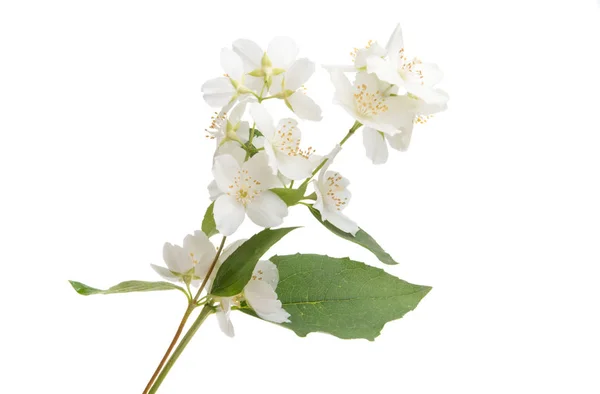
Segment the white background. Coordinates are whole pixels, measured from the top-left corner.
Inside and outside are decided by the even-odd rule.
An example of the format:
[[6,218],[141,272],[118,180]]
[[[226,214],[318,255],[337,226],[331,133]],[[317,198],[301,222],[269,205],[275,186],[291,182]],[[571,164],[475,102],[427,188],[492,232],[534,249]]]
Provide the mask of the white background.
[[[186,350],[159,392],[338,393],[600,393],[600,364],[598,266],[600,262],[600,98],[600,9],[594,0],[532,1],[297,1],[163,2],[149,1],[1,1],[0,5],[0,262],[2,266],[0,344],[0,393],[140,393],[172,336],[185,306],[181,293],[166,293],[81,297],[70,288],[67,278],[103,288],[128,279],[157,280],[148,264],[161,262],[162,243],[179,241],[199,227],[206,205],[213,142],[203,136],[212,111],[203,101],[199,90],[204,80],[220,75],[219,50],[242,36],[266,45],[273,35],[295,37],[303,55],[321,64],[349,62],[348,52],[374,38],[384,44],[398,21],[403,25],[407,53],[439,64],[446,74],[442,87],[451,94],[450,109],[416,130],[408,153],[393,152],[386,166],[372,166],[365,157],[360,135],[351,139],[339,157],[335,168],[351,179],[354,198],[347,212],[402,263],[386,270],[409,281],[434,287],[415,312],[387,325],[377,341],[345,341],[318,333],[300,339],[291,332],[240,314],[233,315],[237,336],[232,340],[222,335],[212,317]],[[296,206],[286,223],[306,225],[276,246],[271,254],[310,252],[351,257],[381,267],[370,253],[334,237]],[[323,122],[301,124],[306,142],[325,154],[353,122],[341,109],[330,104],[333,90],[321,68],[306,87],[325,110]],[[247,222],[239,235],[252,234],[257,228]]]

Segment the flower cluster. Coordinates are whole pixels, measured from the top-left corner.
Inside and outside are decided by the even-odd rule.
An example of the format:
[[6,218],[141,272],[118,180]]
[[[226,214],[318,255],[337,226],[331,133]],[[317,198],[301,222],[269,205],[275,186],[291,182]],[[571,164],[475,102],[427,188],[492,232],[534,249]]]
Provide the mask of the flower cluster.
[[[343,143],[361,127],[367,157],[375,164],[386,163],[388,156],[388,146],[401,152],[408,148],[414,125],[424,123],[434,114],[447,109],[448,94],[436,87],[443,76],[437,65],[406,57],[401,30],[398,25],[384,48],[375,42],[352,52],[353,64],[346,66],[326,66],[335,89],[334,103],[339,105],[353,118],[354,124],[344,139],[327,156],[317,156],[312,148],[303,148],[298,120],[320,121],[321,109],[305,92],[303,86],[315,71],[315,63],[305,58],[298,58],[298,47],[291,39],[283,37],[274,38],[265,50],[251,40],[240,39],[221,51],[221,64],[225,74],[206,82],[202,87],[205,101],[218,110],[208,131],[210,138],[217,141],[211,170],[214,178],[208,187],[216,230],[226,237],[235,233],[247,217],[258,226],[266,228],[276,227],[282,224],[290,206],[303,203],[319,213],[321,220],[354,237],[360,229],[344,212],[350,201],[349,181],[338,172],[330,169]],[[212,282],[220,266],[243,241],[235,241],[219,253],[203,232],[198,231],[184,238],[183,247],[165,244],[164,257],[167,268],[152,266],[166,280],[179,281],[195,287],[204,281],[209,295]],[[228,312],[233,307],[247,304],[261,318],[278,323],[287,322],[290,315],[283,308],[275,292],[278,281],[277,267],[267,259],[256,264],[252,277],[240,294],[224,297],[214,297],[220,326],[227,335],[234,335]],[[281,101],[291,112],[289,117],[276,121],[262,102],[272,99]],[[302,181],[299,187],[294,188],[294,181]],[[309,185],[314,193],[307,192]]]

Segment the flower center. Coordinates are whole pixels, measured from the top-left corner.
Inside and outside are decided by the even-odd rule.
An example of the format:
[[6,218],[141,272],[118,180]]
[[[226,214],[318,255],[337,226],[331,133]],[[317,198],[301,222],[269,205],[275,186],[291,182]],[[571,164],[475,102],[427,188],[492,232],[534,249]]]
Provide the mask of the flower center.
[[252,201],[262,192],[261,183],[250,175],[247,170],[240,169],[234,178],[233,183],[229,185],[229,191],[226,195],[233,196],[237,202],[241,203],[245,206]]
[[385,99],[379,90],[372,92],[368,92],[366,83],[356,86],[357,91],[354,95],[355,106],[358,113],[365,117],[371,117],[376,116],[387,111],[388,107],[385,103]]
[[305,151],[299,148],[301,140],[298,137],[294,138],[294,131],[293,133],[294,126],[291,120],[279,128],[276,132],[275,138],[273,140],[273,147],[283,153],[289,156],[300,156],[306,159],[315,151],[310,147]]

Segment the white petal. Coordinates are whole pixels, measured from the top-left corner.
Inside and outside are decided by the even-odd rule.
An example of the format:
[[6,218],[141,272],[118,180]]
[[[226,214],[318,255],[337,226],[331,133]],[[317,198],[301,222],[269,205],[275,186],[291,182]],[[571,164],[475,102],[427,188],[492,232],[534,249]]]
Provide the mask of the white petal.
[[421,99],[429,104],[439,104],[443,105],[448,102],[449,97],[446,92],[440,89],[436,89],[431,87],[419,84],[411,83],[406,83],[405,86],[407,91],[413,95]]
[[248,216],[256,225],[267,228],[279,226],[283,222],[283,218],[287,216],[288,212],[287,206],[279,196],[268,190],[261,193],[253,200],[248,204],[246,208]]
[[356,54],[355,61],[355,67],[358,69],[362,69],[367,66],[367,59],[374,56],[377,57],[382,57],[386,55],[386,50],[380,46],[377,42],[375,42],[367,48],[360,49]]
[[283,309],[281,302],[277,299],[277,295],[273,289],[268,283],[256,280],[252,280],[244,287],[244,295],[248,303],[260,318],[277,323],[289,322],[290,314]]
[[270,140],[273,136],[275,132],[274,121],[272,117],[267,110],[262,104],[258,103],[252,103],[250,106],[250,113],[255,122],[257,127],[265,137]]
[[321,189],[324,185],[316,180],[312,180],[311,183],[313,187],[314,191],[316,195],[316,200],[313,205],[313,209],[314,208],[320,212],[322,221],[326,220],[326,216],[327,212],[325,209],[324,204],[323,192]]
[[336,144],[336,145],[332,151],[326,156],[327,160],[324,165],[321,169],[319,175],[319,183],[323,183],[325,175],[338,153],[341,151],[342,147],[338,144]]
[[403,130],[399,133],[395,135],[387,135],[386,133],[386,138],[391,147],[396,150],[402,151],[406,151],[409,146],[412,134],[412,126],[410,128]]
[[266,154],[268,158],[268,166],[269,166],[271,170],[273,175],[277,175],[277,173],[279,168],[278,159],[273,147],[270,143],[268,143],[264,145],[264,151]]
[[252,178],[260,183],[260,189],[265,190],[279,186],[279,181],[276,175],[273,174],[268,163],[268,155],[264,152],[259,152],[242,165],[243,169],[248,171],[248,173]]
[[279,68],[288,69],[297,57],[298,49],[294,41],[288,37],[275,37],[269,44],[267,51],[267,55],[271,61],[274,68]]
[[294,156],[289,155],[284,152],[279,151],[275,153],[278,170],[286,177],[293,180],[301,180],[310,177],[315,166],[313,162],[306,158],[300,155]]
[[229,116],[229,122],[234,125],[238,124],[241,120],[241,119],[244,114],[246,107],[247,102],[243,101],[236,105],[230,113]]
[[208,185],[209,197],[211,201],[213,201],[217,199],[223,193],[219,188],[214,180]]
[[255,136],[252,142],[252,143],[255,147],[259,149],[264,147],[265,145],[265,138],[262,136]]
[[390,37],[386,46],[386,51],[389,58],[393,61],[399,57],[400,50],[404,48],[403,37],[401,27],[398,23],[395,29]]
[[307,58],[302,58],[295,61],[290,67],[285,74],[285,88],[294,91],[300,88],[304,84],[305,84],[315,71],[315,64]]
[[[414,117],[418,101],[407,96],[396,96],[386,99],[386,105],[388,106],[388,110],[375,117],[375,121],[379,124],[383,125],[387,125],[387,127],[374,127],[378,130],[392,135],[396,134],[398,130],[404,130],[411,127],[414,121]],[[389,126],[393,126],[391,131]]]
[[329,213],[327,216],[327,220],[336,227],[345,232],[352,234],[354,237],[359,230],[359,229],[356,223],[351,220],[346,216],[342,213],[337,211],[329,211]]
[[233,44],[233,49],[241,58],[244,64],[246,71],[249,72],[261,67],[261,61],[263,54],[263,50],[254,42],[250,40],[244,39],[237,39]]
[[242,142],[247,143],[249,139],[249,130],[250,132],[249,124],[247,121],[244,121],[240,122],[239,127],[236,133],[238,137]]
[[264,282],[268,283],[275,291],[277,287],[279,279],[279,275],[277,267],[275,264],[268,260],[260,260],[256,265],[253,274],[255,276]]
[[214,217],[218,231],[225,236],[232,235],[239,227],[242,223],[245,217],[245,212],[244,207],[241,203],[237,202],[234,197],[223,194],[215,201],[214,210]]
[[223,144],[219,147],[215,153],[215,157],[221,155],[231,155],[237,161],[239,166],[241,166],[245,159],[246,151],[242,148],[238,142],[232,141],[228,141]]
[[330,72],[331,81],[335,88],[334,103],[342,105],[349,108],[354,108],[354,90],[348,79],[340,70],[334,70]]
[[201,89],[203,93],[203,97],[207,104],[213,107],[223,107],[230,103],[236,91],[231,82],[227,77],[219,77],[207,81],[203,84]]
[[244,73],[243,64],[242,60],[239,55],[232,50],[228,48],[224,48],[221,50],[220,59],[221,65],[226,74],[231,78],[236,81],[241,81],[242,77]]
[[234,337],[235,333],[234,332],[234,328],[230,318],[230,310],[223,305],[219,304],[216,311],[216,316],[219,326],[223,333],[229,337]]
[[388,151],[387,144],[385,138],[381,133],[374,129],[366,126],[363,130],[363,143],[365,147],[367,157],[375,164],[382,164],[386,162],[388,158]]
[[151,266],[154,270],[156,272],[162,277],[167,280],[174,282],[178,282],[181,281],[181,278],[174,274],[168,269],[163,267],[152,264],[151,265]]
[[229,186],[233,184],[234,178],[238,175],[240,168],[239,164],[235,157],[229,154],[222,154],[224,155],[219,155],[214,158],[214,162],[212,172],[217,185],[221,191],[225,193],[229,192]]
[[389,61],[383,59],[379,57],[371,57],[367,59],[367,73],[375,73],[380,80],[399,86],[403,86],[404,82],[400,76],[395,66]]
[[193,268],[193,264],[190,258],[186,254],[183,248],[177,245],[173,245],[169,243],[165,243],[163,249],[163,258],[169,270],[178,273],[184,274]]
[[322,115],[321,108],[309,97],[302,92],[298,91],[289,96],[287,100],[294,112],[299,118],[308,120],[319,121],[322,119]]
[[284,91],[285,75],[287,73],[283,73],[272,77],[272,83],[269,89],[269,93],[272,95],[276,95]]

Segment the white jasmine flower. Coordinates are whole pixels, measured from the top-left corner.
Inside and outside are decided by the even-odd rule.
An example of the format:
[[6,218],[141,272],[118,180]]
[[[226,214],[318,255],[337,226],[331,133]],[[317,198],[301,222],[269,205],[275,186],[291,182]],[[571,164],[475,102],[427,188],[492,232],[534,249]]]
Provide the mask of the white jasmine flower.
[[205,234],[201,231],[195,231],[193,235],[187,235],[184,239],[182,246],[165,243],[163,249],[163,258],[168,268],[157,266],[152,264],[151,267],[160,275],[167,280],[175,282],[186,282],[198,285],[198,280],[204,278],[216,254],[216,249]]
[[357,120],[364,125],[391,135],[397,134],[403,130],[412,127],[416,102],[406,96],[389,96],[393,88],[390,84],[380,81],[375,75],[362,72],[357,73],[355,82],[352,86],[347,78],[340,70],[331,70],[331,79],[336,90],[334,99],[334,103],[338,104]]
[[285,37],[275,37],[269,44],[267,51],[263,51],[258,44],[250,40],[244,39],[238,39],[233,44],[233,49],[242,59],[245,71],[251,76],[263,80],[268,89],[271,85],[273,76],[276,76],[286,71],[296,59],[298,53],[298,49],[295,43],[291,38]]
[[203,84],[202,89],[204,99],[210,106],[217,107],[224,107],[231,104],[239,96],[251,92],[244,84],[245,80],[244,69],[242,60],[239,55],[229,48],[223,48],[220,57],[221,65],[226,74],[222,77],[215,78],[208,81]]
[[233,325],[230,319],[230,310],[233,305],[239,306],[241,301],[245,300],[258,316],[262,319],[277,323],[289,322],[290,314],[284,310],[282,304],[275,291],[277,287],[279,279],[278,268],[270,261],[266,260],[262,260],[257,263],[250,280],[246,285],[242,293],[232,297],[222,297],[218,299],[219,303],[217,307],[217,320],[222,331],[228,336],[233,337],[234,333]]
[[214,215],[216,226],[220,233],[227,236],[233,234],[242,223],[246,215],[257,225],[268,228],[280,225],[288,212],[286,204],[274,193],[268,189],[280,186],[280,180],[272,172],[268,165],[268,156],[263,152],[259,152],[243,164],[230,154],[217,155],[214,159],[213,172],[214,179],[213,190],[209,188],[211,195],[215,198]]
[[249,125],[247,121],[243,121],[241,120],[245,112],[246,102],[244,101],[237,104],[231,111],[229,115],[223,111],[218,115],[212,119],[212,123],[209,129],[206,130],[211,139],[216,139],[217,147],[218,147],[229,141],[247,142],[249,134]]
[[435,85],[441,81],[443,75],[438,66],[432,63],[424,63],[416,58],[410,61],[405,57],[403,39],[400,25],[397,25],[388,42],[384,55],[380,54],[368,56],[366,60],[367,72],[376,74],[381,80],[406,89],[410,96],[417,98],[428,104],[435,104],[443,108],[448,100],[448,96],[443,90],[435,88]]
[[314,63],[304,57],[295,61],[286,72],[274,77],[270,92],[277,97],[284,100],[286,104],[296,115],[302,119],[317,121],[322,119],[321,109],[314,101],[303,92],[302,87],[314,73],[315,69]]
[[257,147],[263,145],[268,159],[268,163],[272,170],[272,173],[276,175],[278,170],[287,178],[294,180],[304,179],[310,176],[313,170],[316,165],[315,161],[310,159],[312,150],[304,151],[300,150],[301,133],[297,126],[297,122],[293,119],[288,118],[280,120],[275,128],[274,120],[262,104],[253,103],[250,108],[250,112],[258,128],[264,137],[255,139]]
[[334,158],[341,149],[339,145],[328,155],[328,159],[320,172],[317,180],[312,180],[315,191],[317,197],[313,207],[320,212],[322,220],[329,222],[344,232],[356,235],[359,229],[355,223],[342,213],[349,202],[352,194],[346,189],[350,182],[338,172],[327,171]]

